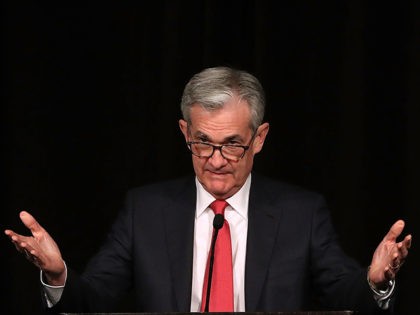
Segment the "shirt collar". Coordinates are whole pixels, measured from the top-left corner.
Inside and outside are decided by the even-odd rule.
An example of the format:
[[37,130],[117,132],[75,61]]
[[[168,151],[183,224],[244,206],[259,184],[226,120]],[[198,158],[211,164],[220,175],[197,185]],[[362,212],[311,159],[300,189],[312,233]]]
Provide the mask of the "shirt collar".
[[[251,174],[249,174],[244,184],[239,191],[232,196],[226,200],[234,211],[241,215],[245,219],[247,219],[248,208],[249,196],[251,181]],[[196,176],[195,180],[197,192],[196,205],[196,218],[202,215],[203,212],[206,211],[209,206],[215,199],[210,193],[206,191]]]

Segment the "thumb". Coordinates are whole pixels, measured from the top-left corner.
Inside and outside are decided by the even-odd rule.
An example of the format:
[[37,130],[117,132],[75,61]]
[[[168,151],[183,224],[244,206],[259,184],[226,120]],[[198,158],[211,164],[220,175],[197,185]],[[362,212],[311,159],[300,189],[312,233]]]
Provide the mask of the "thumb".
[[34,235],[42,231],[42,227],[41,226],[31,214],[25,211],[21,211],[20,214],[20,218],[24,225],[31,231],[32,235]]
[[406,223],[402,220],[398,220],[393,224],[388,232],[384,238],[385,241],[393,241],[395,242],[398,237],[402,232],[404,228],[405,224]]

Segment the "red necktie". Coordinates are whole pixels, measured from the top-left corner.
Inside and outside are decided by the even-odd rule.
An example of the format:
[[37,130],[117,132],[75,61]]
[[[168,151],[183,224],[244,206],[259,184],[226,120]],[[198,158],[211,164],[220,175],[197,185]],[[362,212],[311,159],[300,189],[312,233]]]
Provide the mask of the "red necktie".
[[[230,231],[228,222],[224,220],[223,227],[219,230],[215,247],[212,279],[209,303],[209,312],[234,312],[233,291],[232,253]],[[201,312],[204,312],[205,308],[207,292],[210,255],[209,255],[204,280],[201,308]],[[228,203],[224,200],[215,200],[210,206],[214,213],[224,215],[224,211]]]

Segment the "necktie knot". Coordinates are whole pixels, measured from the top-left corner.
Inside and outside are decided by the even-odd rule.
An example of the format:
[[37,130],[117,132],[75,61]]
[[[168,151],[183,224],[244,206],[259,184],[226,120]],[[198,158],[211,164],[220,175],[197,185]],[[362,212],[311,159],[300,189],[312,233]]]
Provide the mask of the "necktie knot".
[[215,201],[211,203],[210,207],[214,212],[215,214],[219,214],[224,215],[225,208],[227,207],[228,203],[224,200],[215,200]]

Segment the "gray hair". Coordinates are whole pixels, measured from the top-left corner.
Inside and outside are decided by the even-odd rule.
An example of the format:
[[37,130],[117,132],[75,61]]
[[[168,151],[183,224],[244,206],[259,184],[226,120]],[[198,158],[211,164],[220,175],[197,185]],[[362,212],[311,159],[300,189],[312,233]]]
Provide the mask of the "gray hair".
[[265,95],[262,86],[256,77],[247,72],[227,67],[216,67],[212,68],[208,68],[194,75],[186,85],[183,94],[181,102],[181,109],[184,120],[191,125],[190,110],[193,105],[197,104],[206,110],[211,111],[222,108],[226,102],[227,102],[236,94],[242,99],[246,100],[250,107],[251,115],[250,127],[254,132],[263,121],[265,106]]

